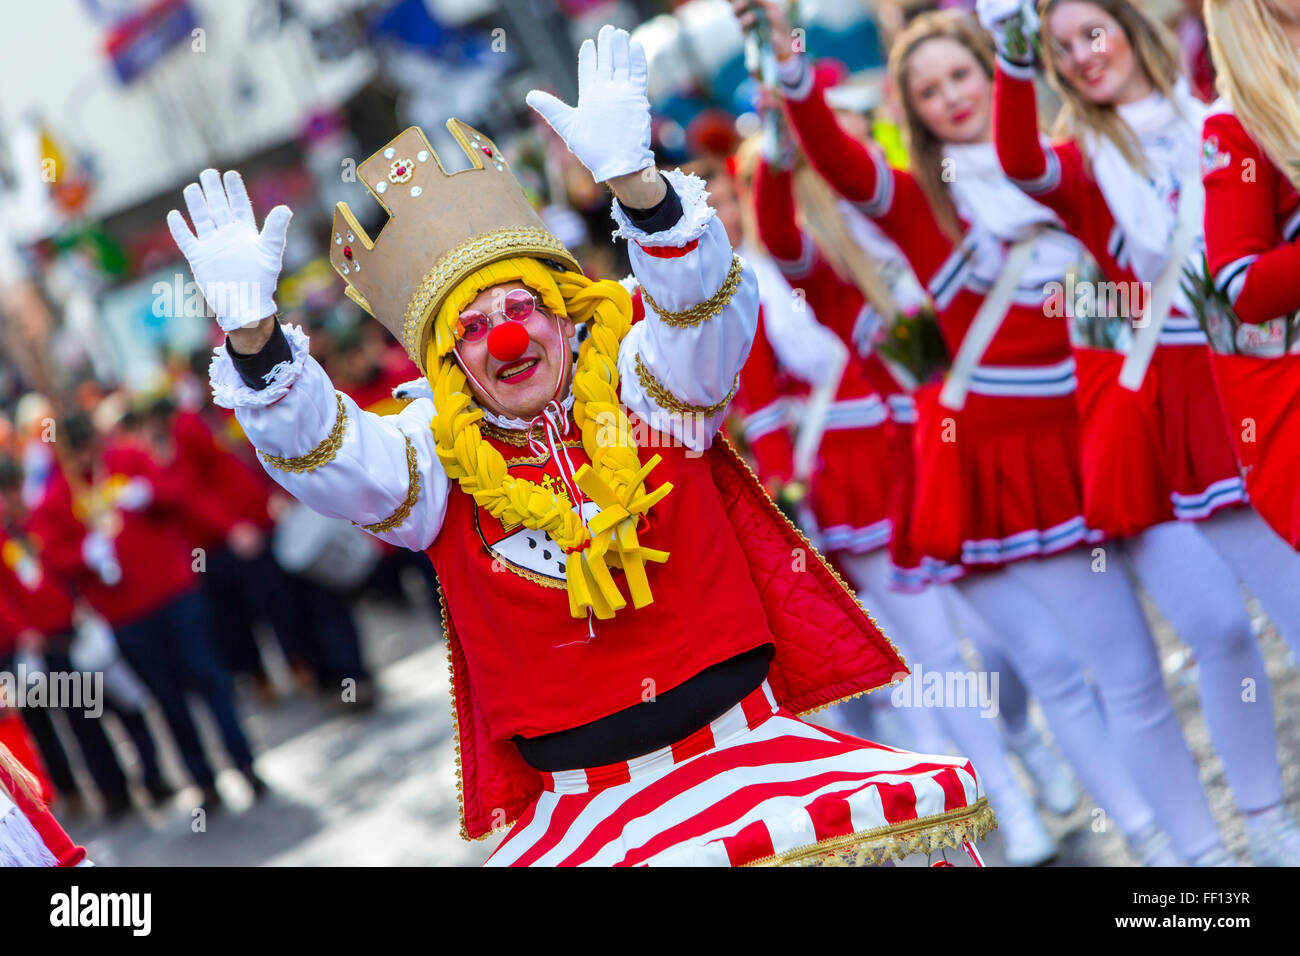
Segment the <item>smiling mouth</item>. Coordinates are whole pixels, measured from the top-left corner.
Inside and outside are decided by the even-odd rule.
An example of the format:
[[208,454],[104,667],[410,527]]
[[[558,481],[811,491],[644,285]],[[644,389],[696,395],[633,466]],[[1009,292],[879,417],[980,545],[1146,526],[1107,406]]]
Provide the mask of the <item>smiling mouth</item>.
[[539,363],[539,359],[532,358],[520,361],[501,369],[497,376],[499,381],[506,382],[514,382],[528,377]]

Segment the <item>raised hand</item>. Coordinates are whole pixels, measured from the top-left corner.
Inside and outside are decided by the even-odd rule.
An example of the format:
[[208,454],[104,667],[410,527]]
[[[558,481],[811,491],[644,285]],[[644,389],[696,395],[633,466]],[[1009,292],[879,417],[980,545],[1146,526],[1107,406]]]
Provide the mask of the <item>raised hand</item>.
[[166,219],[175,242],[187,260],[196,280],[223,331],[230,332],[256,323],[277,312],[273,296],[280,273],[291,211],[284,204],[271,209],[259,234],[250,201],[240,174],[232,169],[221,178],[213,168],[202,171],[199,183],[188,186],[182,191],[194,229],[192,233],[179,211],[172,209]]
[[759,30],[765,20],[773,51],[780,60],[787,59],[794,54],[792,31],[784,0],[730,0],[733,12],[736,16],[743,31],[747,33],[753,33]]
[[1036,43],[1039,31],[1039,20],[1033,3],[1022,0],[977,0],[977,12],[981,25],[991,34],[999,53],[1008,62],[1029,67],[1037,61]]
[[648,70],[645,50],[624,31],[607,25],[600,30],[595,44],[590,38],[583,43],[579,53],[579,90],[577,107],[572,107],[550,94],[536,89],[527,93],[526,102],[544,118],[598,182],[638,173],[654,164],[651,142],[651,115],[647,96]]

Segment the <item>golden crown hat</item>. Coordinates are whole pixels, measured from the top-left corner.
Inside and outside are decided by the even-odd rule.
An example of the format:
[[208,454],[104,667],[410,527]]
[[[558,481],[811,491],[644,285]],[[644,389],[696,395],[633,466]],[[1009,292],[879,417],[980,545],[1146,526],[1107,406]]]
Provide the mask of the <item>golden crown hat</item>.
[[406,129],[357,167],[361,181],[390,216],[373,241],[361,227],[345,202],[336,204],[329,261],[345,282],[347,295],[386,327],[403,346],[423,374],[431,323],[448,294],[463,280],[483,266],[521,255],[553,260],[574,271],[582,271],[576,259],[545,226],[515,178],[503,153],[489,137],[453,117],[445,124],[470,160],[471,168],[448,174],[419,126]]

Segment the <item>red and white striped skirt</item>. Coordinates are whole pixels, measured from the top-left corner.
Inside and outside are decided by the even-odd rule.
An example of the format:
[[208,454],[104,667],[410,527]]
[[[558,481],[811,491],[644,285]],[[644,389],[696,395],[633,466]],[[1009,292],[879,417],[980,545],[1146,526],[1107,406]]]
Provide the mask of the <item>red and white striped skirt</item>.
[[997,826],[974,767],[961,757],[918,755],[805,723],[778,706],[766,682],[713,722],[673,746],[628,761],[596,768],[543,774],[544,791],[516,823],[487,862],[488,866],[631,865],[754,865],[882,862],[887,858],[967,844]]

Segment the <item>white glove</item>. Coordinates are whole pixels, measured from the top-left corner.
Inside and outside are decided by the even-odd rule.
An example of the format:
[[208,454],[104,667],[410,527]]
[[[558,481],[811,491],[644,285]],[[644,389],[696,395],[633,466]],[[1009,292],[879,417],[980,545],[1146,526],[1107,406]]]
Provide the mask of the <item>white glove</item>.
[[121,580],[121,568],[117,558],[115,547],[112,539],[102,532],[96,531],[87,534],[82,543],[82,556],[86,566],[96,573],[106,585],[113,586]]
[[1033,3],[1022,0],[977,0],[977,13],[981,24],[991,34],[1000,55],[1009,62],[1024,66],[1032,65],[1037,58],[1034,42],[1039,32],[1039,20]]
[[651,147],[651,116],[647,95],[648,73],[646,54],[640,43],[632,42],[626,31],[606,25],[599,32],[596,44],[587,39],[580,48],[578,106],[571,107],[549,93],[532,89],[525,101],[545,119],[599,183],[655,165]]
[[268,213],[261,234],[257,230],[253,210],[240,174],[234,170],[226,172],[223,180],[213,168],[200,173],[200,185],[192,183],[182,191],[195,231],[191,233],[179,211],[172,209],[166,218],[171,234],[188,263],[223,332],[254,324],[277,311],[273,296],[279,275],[291,211],[281,204]]
[[153,487],[147,479],[138,476],[129,480],[119,491],[114,502],[117,506],[125,510],[135,512],[146,508],[153,499]]

